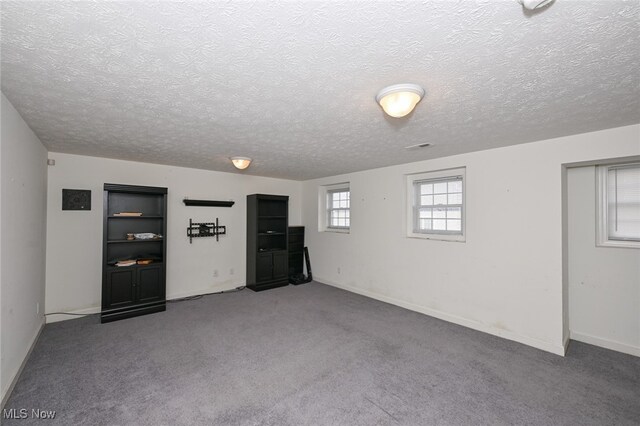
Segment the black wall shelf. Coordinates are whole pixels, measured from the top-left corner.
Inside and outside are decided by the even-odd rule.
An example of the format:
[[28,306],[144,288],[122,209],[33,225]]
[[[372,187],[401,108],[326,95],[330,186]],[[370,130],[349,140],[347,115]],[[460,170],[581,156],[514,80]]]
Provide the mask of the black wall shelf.
[[107,244],[111,244],[118,243],[116,244],[127,243],[140,243],[159,242],[164,240],[161,238],[154,238],[152,239],[143,239],[125,240],[127,239],[119,240],[106,240]]
[[233,201],[226,201],[204,200],[200,200],[186,199],[186,198],[182,200],[186,206],[195,206],[218,207],[231,207],[236,203]]
[[163,219],[163,216],[110,216],[106,219],[136,219],[140,220],[149,219]]

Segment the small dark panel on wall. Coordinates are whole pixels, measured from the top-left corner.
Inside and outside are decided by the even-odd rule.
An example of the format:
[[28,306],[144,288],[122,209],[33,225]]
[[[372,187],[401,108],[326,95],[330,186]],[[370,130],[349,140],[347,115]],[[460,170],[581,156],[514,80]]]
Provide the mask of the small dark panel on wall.
[[91,190],[62,189],[62,210],[91,210]]

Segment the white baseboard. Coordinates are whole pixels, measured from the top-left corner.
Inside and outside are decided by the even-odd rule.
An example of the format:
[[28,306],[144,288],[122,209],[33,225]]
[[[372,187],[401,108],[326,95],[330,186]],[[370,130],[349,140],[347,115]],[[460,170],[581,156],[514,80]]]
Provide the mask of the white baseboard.
[[570,333],[567,333],[567,335],[564,339],[563,348],[564,346],[564,356],[567,353],[571,338]]
[[45,322],[43,321],[40,326],[34,337],[22,362],[19,368],[12,379],[10,384],[6,391],[2,397],[1,403],[0,410],[4,410],[5,405],[9,398],[29,358],[44,328]]
[[526,336],[513,332],[491,326],[461,317],[418,305],[365,290],[350,286],[338,284],[318,277],[314,280],[329,285],[348,291],[388,303],[459,325],[521,343],[542,350],[556,354],[561,356],[565,356],[565,345],[555,345],[551,343]]
[[571,331],[570,334],[570,339],[593,345],[635,356],[640,357],[640,347],[614,341],[579,332]]
[[[239,284],[234,284],[229,288],[214,288],[216,289],[208,288],[180,293],[175,293],[167,296],[167,301],[171,300],[200,295],[201,294],[223,291],[229,291],[245,285],[244,283],[237,283]],[[46,323],[51,323],[79,318],[75,315],[59,314],[47,314],[46,319]],[[91,307],[67,311],[72,314],[81,314],[83,315],[100,313],[101,309],[101,306]]]

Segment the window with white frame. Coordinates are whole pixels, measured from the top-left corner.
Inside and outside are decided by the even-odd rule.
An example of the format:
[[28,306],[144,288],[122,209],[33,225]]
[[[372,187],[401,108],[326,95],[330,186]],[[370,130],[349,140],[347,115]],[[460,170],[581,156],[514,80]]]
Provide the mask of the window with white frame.
[[319,189],[319,201],[318,206],[319,208],[318,229],[321,232],[329,231],[327,232],[350,233],[350,187],[348,182],[342,183],[320,186]]
[[464,194],[464,182],[465,168],[447,170],[411,175],[407,176],[407,228],[408,236],[435,239],[457,241],[464,241],[464,223],[465,217]]
[[328,219],[327,227],[335,229],[349,229],[350,225],[350,191],[348,187],[347,188],[333,189],[327,190],[327,221]]
[[630,247],[640,248],[640,163],[609,165],[598,166],[598,205],[597,242],[599,246]]

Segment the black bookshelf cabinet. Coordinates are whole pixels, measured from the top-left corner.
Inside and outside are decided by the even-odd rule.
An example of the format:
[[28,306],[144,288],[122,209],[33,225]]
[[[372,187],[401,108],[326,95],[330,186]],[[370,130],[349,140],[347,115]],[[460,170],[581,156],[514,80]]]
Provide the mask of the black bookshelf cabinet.
[[289,277],[291,284],[295,283],[295,278],[301,276],[303,273],[304,251],[304,240],[305,230],[304,226],[290,226],[288,232],[289,232],[288,239],[288,251]]
[[[101,322],[104,323],[122,319],[166,310],[166,274],[167,188],[112,184],[104,184],[103,203],[103,263],[102,286],[102,305]],[[152,233],[163,237],[149,240],[141,239],[127,239],[127,234]],[[130,266],[116,266],[115,262],[124,260],[136,260],[146,264],[134,264]],[[140,213],[139,216],[122,216],[121,213]]]
[[247,269],[246,273],[247,287],[255,291],[259,291],[288,285],[288,196],[261,194],[247,195]]

